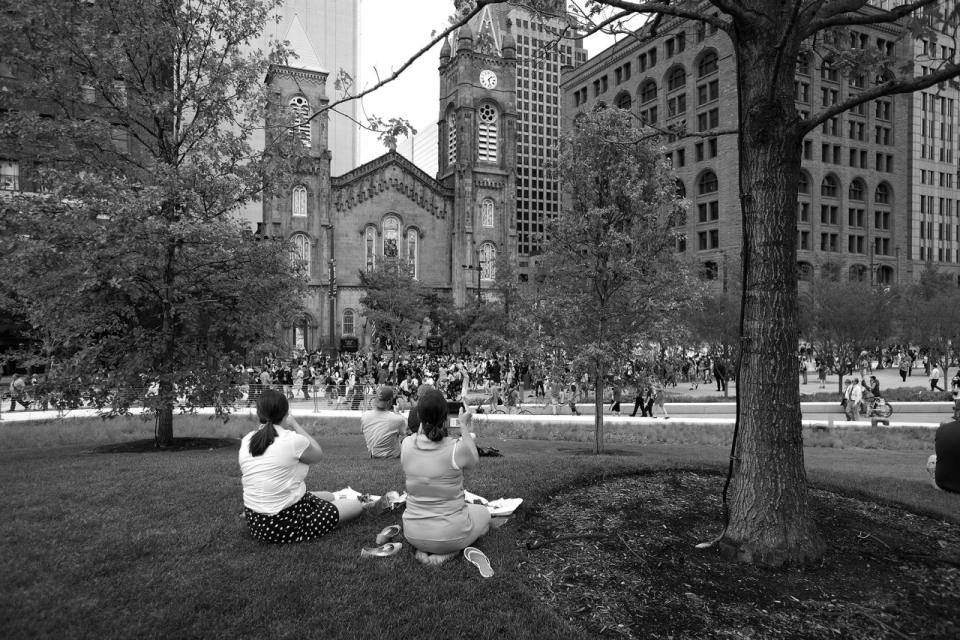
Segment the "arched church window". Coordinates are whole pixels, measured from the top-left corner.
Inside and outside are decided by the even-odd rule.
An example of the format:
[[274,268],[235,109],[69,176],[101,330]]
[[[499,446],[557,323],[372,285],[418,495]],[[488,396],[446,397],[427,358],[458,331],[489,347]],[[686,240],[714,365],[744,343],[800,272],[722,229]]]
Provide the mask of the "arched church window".
[[375,252],[375,239],[376,231],[374,227],[368,227],[365,232],[365,238],[364,242],[365,252],[365,261],[366,271],[372,271],[375,267],[376,263]]
[[307,191],[305,187],[301,185],[293,187],[292,196],[292,215],[295,217],[303,217],[307,216]]
[[457,150],[456,114],[451,110],[448,114],[446,119],[447,135],[447,160],[448,166],[455,164],[456,160]]
[[497,251],[496,246],[492,243],[488,242],[481,245],[479,253],[479,258],[480,274],[481,280],[494,280],[496,276],[496,263]]
[[478,160],[489,162],[496,162],[498,151],[498,114],[496,108],[490,104],[483,104],[478,111],[479,124],[478,129]]
[[289,104],[293,117],[294,134],[301,142],[304,146],[309,148],[311,144],[310,104],[304,96],[296,96],[291,99]]
[[412,278],[417,279],[419,275],[418,270],[418,248],[419,232],[415,229],[409,229],[407,232],[407,261],[410,272]]
[[310,240],[308,236],[299,232],[291,238],[292,247],[294,259],[302,263],[305,268],[307,273],[311,274],[311,261]]
[[354,310],[348,308],[343,311],[342,318],[342,335],[355,335],[355,314]]
[[494,228],[494,202],[490,199],[484,199],[481,204],[481,226],[487,228]]
[[388,259],[395,259],[399,258],[399,219],[392,217],[387,217],[383,223],[383,256]]

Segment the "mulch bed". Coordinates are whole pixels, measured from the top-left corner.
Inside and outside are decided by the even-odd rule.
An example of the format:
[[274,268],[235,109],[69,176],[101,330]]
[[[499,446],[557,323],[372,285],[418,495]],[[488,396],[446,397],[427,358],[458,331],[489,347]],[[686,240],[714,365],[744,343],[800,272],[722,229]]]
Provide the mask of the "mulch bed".
[[99,446],[91,450],[95,453],[126,453],[165,452],[175,452],[195,450],[209,450],[221,448],[238,446],[240,440],[233,438],[176,437],[172,439],[171,444],[160,448],[152,438]]
[[960,638],[960,534],[956,525],[888,506],[823,490],[812,490],[812,506],[828,548],[824,560],[817,567],[773,569],[722,560],[716,547],[699,551],[694,545],[715,538],[722,526],[718,476],[703,473],[676,471],[618,478],[570,490],[543,504],[525,520],[523,536],[528,548],[523,565],[532,592],[592,637],[670,639],[707,638],[820,639]]

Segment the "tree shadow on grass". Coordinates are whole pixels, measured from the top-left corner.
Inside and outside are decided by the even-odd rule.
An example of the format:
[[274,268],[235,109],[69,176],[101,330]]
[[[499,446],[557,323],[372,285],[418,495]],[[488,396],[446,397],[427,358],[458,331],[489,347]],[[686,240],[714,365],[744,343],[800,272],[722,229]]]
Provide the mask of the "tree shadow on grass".
[[721,639],[740,637],[792,640],[834,637],[858,640],[897,639],[907,637],[956,639],[960,630],[960,615],[957,611],[960,536],[951,522],[831,490],[812,488],[811,503],[818,526],[827,544],[826,556],[816,566],[775,568],[732,562],[723,558],[716,547],[697,549],[696,544],[712,539],[718,532],[721,508],[717,485],[723,476],[714,472],[673,471],[627,475],[573,487],[540,504],[523,525],[531,540],[522,564],[537,598],[562,612],[591,636],[651,640],[674,638]]
[[157,445],[155,439],[144,439],[99,446],[91,450],[92,453],[137,453],[160,452],[173,452],[199,450],[210,450],[238,446],[239,440],[235,438],[174,437],[169,445],[162,447]]

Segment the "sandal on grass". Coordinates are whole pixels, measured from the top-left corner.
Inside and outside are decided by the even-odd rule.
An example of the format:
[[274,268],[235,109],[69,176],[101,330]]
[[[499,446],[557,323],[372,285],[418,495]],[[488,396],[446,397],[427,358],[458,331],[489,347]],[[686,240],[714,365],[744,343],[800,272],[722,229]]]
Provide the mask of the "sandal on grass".
[[361,558],[380,557],[387,557],[397,554],[402,547],[402,543],[390,542],[376,547],[364,547],[361,551]]
[[482,577],[489,578],[493,576],[494,572],[486,555],[480,550],[474,547],[468,547],[464,549],[463,556],[478,568]]
[[392,525],[384,528],[376,537],[376,545],[382,545],[392,540],[401,533],[401,529],[400,525]]

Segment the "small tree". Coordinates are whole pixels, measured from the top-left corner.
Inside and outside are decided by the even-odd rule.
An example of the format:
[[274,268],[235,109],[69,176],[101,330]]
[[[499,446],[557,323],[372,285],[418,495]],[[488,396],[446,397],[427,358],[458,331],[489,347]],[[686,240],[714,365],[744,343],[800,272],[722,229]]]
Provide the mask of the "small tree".
[[[263,80],[270,58],[284,60],[284,48],[250,52],[278,0],[239,0],[219,4],[154,0],[134,3],[117,0],[65,3],[59,0],[14,0],[5,4],[4,20],[0,22],[0,58],[17,70],[17,90],[0,94],[0,144],[30,168],[30,190],[50,192],[41,196],[20,195],[9,201],[4,230],[25,240],[2,258],[5,273],[29,273],[49,260],[49,269],[34,272],[35,281],[13,282],[18,310],[30,318],[47,351],[69,359],[77,375],[91,379],[107,371],[118,385],[137,386],[142,372],[159,380],[157,441],[163,446],[172,440],[174,400],[178,391],[202,388],[201,379],[215,381],[208,395],[218,403],[230,395],[230,363],[243,355],[239,349],[282,325],[276,316],[299,304],[303,291],[302,277],[281,245],[259,244],[235,222],[238,209],[259,199],[271,184],[282,184],[302,153],[299,144],[282,129],[263,132],[268,95]],[[265,149],[257,150],[251,141],[263,134]]]
[[364,315],[375,326],[374,335],[378,337],[387,337],[398,351],[411,339],[419,335],[424,319],[429,316],[429,309],[426,302],[427,291],[420,282],[412,277],[411,271],[401,260],[385,260],[371,271],[360,271],[359,276],[364,294],[360,299]]
[[875,291],[866,283],[847,280],[837,276],[839,271],[831,265],[826,265],[811,282],[810,287],[800,295],[801,313],[804,317],[808,336],[820,353],[829,354],[835,353],[839,364],[838,373],[838,390],[842,390],[842,378],[850,371],[845,371],[842,365],[847,360],[856,363],[860,349],[876,334],[871,330],[872,320],[864,311],[873,307]]
[[928,264],[922,272],[918,283],[899,288],[898,303],[895,307],[901,341],[907,344],[914,344],[926,347],[929,351],[930,359],[942,363],[943,379],[947,379],[947,374],[952,355],[960,335],[960,321],[957,316],[957,309],[960,302],[960,295],[949,274],[940,273],[933,264]]
[[603,387],[608,371],[630,357],[631,347],[659,323],[671,320],[683,301],[698,289],[696,282],[675,257],[673,228],[685,215],[677,195],[675,178],[659,149],[643,132],[632,127],[630,113],[616,109],[603,109],[581,117],[570,132],[563,136],[556,171],[569,195],[569,206],[550,223],[538,270],[547,275],[539,279],[541,301],[536,307],[548,341],[568,354],[568,358],[586,363],[596,384],[595,453],[603,451]]

